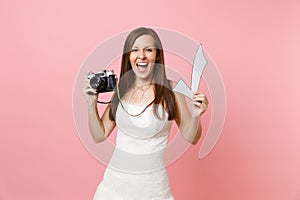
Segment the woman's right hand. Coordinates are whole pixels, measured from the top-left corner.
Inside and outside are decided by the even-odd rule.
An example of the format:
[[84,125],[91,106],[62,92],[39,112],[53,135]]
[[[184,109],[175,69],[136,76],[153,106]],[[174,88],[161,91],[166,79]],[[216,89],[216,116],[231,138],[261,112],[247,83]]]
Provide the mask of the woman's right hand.
[[88,75],[86,77],[84,86],[83,91],[83,96],[84,96],[86,101],[89,106],[94,106],[97,104],[98,96],[98,92],[97,94],[96,89],[93,89],[90,85],[90,79]]

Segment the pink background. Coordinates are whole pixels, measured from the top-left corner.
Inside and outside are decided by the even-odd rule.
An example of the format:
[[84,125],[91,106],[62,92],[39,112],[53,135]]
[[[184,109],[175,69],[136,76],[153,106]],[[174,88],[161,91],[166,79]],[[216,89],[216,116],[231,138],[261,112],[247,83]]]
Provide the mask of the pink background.
[[300,53],[300,0],[258,1],[243,1],[190,0],[179,3],[172,1],[104,1],[84,1],[79,2],[67,0],[41,1],[1,1],[0,3],[1,36],[0,41],[1,64],[0,87],[1,91],[0,182],[0,200],[91,199],[98,184],[102,177],[105,167],[90,155],[81,143],[74,125],[72,109],[72,95],[74,83],[81,64],[88,54],[99,44],[114,35],[139,26],[161,27],[176,30],[201,43],[219,68],[225,85],[227,98],[227,113],[225,125],[219,141],[209,156],[202,160],[198,160],[198,153],[201,143],[190,148],[179,160],[169,167],[172,191],[177,200],[195,199],[262,200],[300,200],[300,130],[299,126],[300,110],[299,79]]

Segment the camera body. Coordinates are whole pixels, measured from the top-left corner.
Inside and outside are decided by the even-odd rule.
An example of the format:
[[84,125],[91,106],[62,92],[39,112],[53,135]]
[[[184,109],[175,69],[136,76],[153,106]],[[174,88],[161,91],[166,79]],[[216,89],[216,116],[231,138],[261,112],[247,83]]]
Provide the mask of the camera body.
[[90,85],[94,90],[95,88],[97,93],[101,93],[113,91],[116,85],[116,82],[117,78],[113,70],[100,70],[100,71],[96,73],[91,72],[87,75],[90,79]]

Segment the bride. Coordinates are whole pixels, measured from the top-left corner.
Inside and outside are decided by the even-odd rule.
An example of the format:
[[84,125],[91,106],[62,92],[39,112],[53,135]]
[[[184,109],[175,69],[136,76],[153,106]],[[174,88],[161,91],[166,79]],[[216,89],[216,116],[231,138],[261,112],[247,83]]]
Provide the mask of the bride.
[[189,112],[185,98],[182,94],[172,91],[176,84],[173,80],[167,80],[164,63],[164,54],[161,42],[156,32],[149,28],[142,27],[133,30],[126,38],[124,46],[121,64],[120,79],[114,91],[111,103],[105,109],[101,117],[99,115],[97,106],[98,94],[95,89],[90,87],[88,75],[83,91],[88,107],[89,126],[91,135],[95,143],[99,143],[107,139],[114,128],[118,127],[116,146],[114,153],[94,196],[94,200],[146,200],[150,199],[163,200],[174,200],[170,188],[168,175],[164,164],[163,157],[167,144],[172,121],[174,120],[179,128],[182,135],[186,141],[192,144],[196,144],[200,138],[202,130],[200,117],[207,110],[208,102],[205,94],[200,92],[194,92],[192,104],[192,113]]

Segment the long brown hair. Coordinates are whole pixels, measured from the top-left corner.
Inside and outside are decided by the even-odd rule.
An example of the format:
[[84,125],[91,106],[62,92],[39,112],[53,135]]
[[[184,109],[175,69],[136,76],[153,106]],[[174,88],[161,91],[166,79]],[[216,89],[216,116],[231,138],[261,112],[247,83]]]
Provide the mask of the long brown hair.
[[164,58],[164,54],[162,45],[160,40],[157,34],[154,30],[150,28],[140,27],[141,28],[134,29],[127,37],[124,44],[121,66],[120,78],[118,82],[120,99],[119,99],[117,94],[114,94],[112,100],[109,118],[112,120],[115,120],[116,112],[119,102],[133,84],[135,79],[135,75],[132,69],[129,59],[132,47],[134,43],[137,38],[143,35],[148,35],[152,36],[155,42],[155,47],[157,51],[156,60],[153,73],[154,91],[154,113],[156,117],[160,118],[158,115],[158,105],[162,105],[168,114],[168,120],[171,120],[175,118],[176,112],[175,96],[170,85],[170,83],[166,76]]

